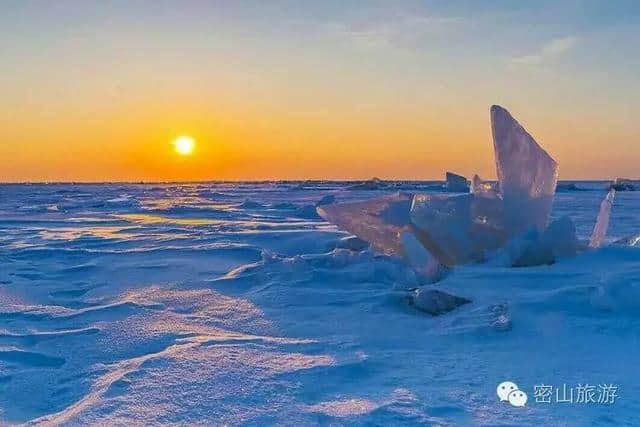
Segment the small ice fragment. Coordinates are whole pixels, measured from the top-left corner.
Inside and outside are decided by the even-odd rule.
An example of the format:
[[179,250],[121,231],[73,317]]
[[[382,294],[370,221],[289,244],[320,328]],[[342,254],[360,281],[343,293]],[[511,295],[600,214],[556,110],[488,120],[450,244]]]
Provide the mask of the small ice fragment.
[[469,193],[469,183],[467,179],[463,176],[450,172],[446,172],[446,190],[450,192],[458,192]]
[[633,236],[628,236],[617,240],[612,243],[619,245],[636,246],[640,246],[640,235],[631,235]]
[[412,305],[421,310],[432,315],[439,315],[447,313],[462,305],[473,302],[466,298],[460,297],[443,292],[432,287],[422,287],[415,290],[411,301]]
[[603,244],[608,228],[611,210],[616,190],[612,188],[608,193],[604,200],[601,203],[599,213],[593,230],[591,236],[589,246],[592,248],[598,248]]
[[493,322],[491,326],[497,330],[502,331],[506,331],[511,329],[512,327],[512,323],[511,318],[507,315],[503,314],[498,316],[497,317]]
[[556,162],[510,114],[507,110],[494,104],[491,108],[491,120],[496,162],[498,180],[504,203],[505,227],[508,234],[513,236],[526,232],[533,225],[541,232],[545,229],[551,209],[557,181],[558,169]]

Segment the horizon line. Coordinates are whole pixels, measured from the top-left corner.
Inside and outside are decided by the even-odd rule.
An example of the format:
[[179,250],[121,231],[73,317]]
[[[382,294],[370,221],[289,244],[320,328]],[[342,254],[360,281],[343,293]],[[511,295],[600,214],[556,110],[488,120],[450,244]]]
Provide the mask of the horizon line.
[[[154,184],[183,184],[206,183],[257,183],[280,182],[342,182],[346,183],[357,182],[366,182],[376,180],[383,182],[446,182],[446,179],[386,179],[371,178],[367,179],[244,179],[236,179],[226,180],[222,179],[202,180],[169,180],[165,181],[159,180],[127,180],[105,181],[0,181],[0,185],[59,185],[63,184],[72,185],[88,185],[111,184],[135,184],[139,185]],[[592,179],[559,179],[558,182],[607,182],[614,181],[616,178],[610,179],[594,178]],[[640,178],[623,178],[633,181],[640,181]],[[498,182],[498,179],[488,179],[485,181]]]

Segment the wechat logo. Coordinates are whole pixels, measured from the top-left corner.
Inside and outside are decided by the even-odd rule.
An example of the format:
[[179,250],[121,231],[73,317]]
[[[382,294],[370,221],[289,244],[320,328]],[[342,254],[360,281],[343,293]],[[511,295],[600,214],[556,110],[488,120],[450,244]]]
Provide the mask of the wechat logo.
[[496,390],[498,396],[501,401],[508,401],[512,406],[519,407],[525,407],[528,397],[526,393],[518,388],[516,384],[510,381],[506,381],[499,384]]

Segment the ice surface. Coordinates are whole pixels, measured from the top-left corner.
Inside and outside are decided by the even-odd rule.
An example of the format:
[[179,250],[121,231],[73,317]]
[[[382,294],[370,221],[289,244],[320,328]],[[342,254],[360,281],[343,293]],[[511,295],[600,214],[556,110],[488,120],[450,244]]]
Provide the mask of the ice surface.
[[316,207],[318,214],[326,220],[370,243],[380,252],[387,255],[402,254],[402,244],[400,240],[400,233],[409,230],[409,210],[411,199],[406,195],[397,193],[392,195],[376,199],[360,202],[324,205]]
[[589,246],[593,248],[599,248],[603,243],[608,229],[611,211],[616,191],[613,187],[601,203],[600,208],[595,225],[591,234]]
[[514,236],[528,231],[532,227],[536,227],[540,233],[545,229],[552,206],[558,174],[558,168],[556,163],[546,151],[542,149],[526,130],[502,107],[495,105],[491,107],[491,120],[498,179],[504,202],[504,211],[505,227],[508,234]]
[[450,192],[462,192],[466,193],[469,192],[469,183],[467,179],[463,176],[450,172],[446,172],[446,190]]

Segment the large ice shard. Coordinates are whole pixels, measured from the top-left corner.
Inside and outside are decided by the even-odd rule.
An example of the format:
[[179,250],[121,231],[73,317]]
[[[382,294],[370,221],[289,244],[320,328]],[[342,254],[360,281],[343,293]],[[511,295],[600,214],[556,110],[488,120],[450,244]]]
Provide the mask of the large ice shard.
[[459,192],[468,193],[470,189],[468,180],[463,176],[447,171],[446,174],[446,190],[450,192]]
[[[471,193],[456,195],[437,193],[411,196],[399,194],[362,202],[318,206],[317,211],[326,220],[372,244],[375,249],[384,254],[404,256],[420,276],[430,279],[438,276],[443,268],[467,262],[484,260],[501,248],[509,255],[510,265],[527,265],[551,262],[558,256],[564,256],[579,251],[573,223],[567,218],[559,220],[545,232],[551,209],[557,181],[557,164],[506,110],[494,105],[491,109],[491,118],[498,179],[498,185],[483,180],[476,175],[473,180]],[[468,181],[463,177],[447,172],[447,188],[451,191],[468,191]]]
[[403,231],[410,231],[409,211],[411,202],[411,198],[407,195],[397,193],[392,195],[365,201],[339,204],[321,205],[316,208],[319,215],[326,220],[368,242],[381,253],[388,255],[403,254],[403,248],[400,235]]
[[506,232],[512,237],[526,232],[533,227],[537,228],[539,232],[543,232],[547,224],[551,209],[557,181],[558,171],[557,163],[545,150],[541,148],[529,133],[502,107],[495,105],[491,107],[491,120],[496,162],[500,191],[503,197],[504,205],[504,223]]
[[608,193],[604,200],[601,203],[599,212],[590,240],[589,246],[593,248],[598,248],[603,244],[608,228],[611,210],[616,190],[612,188]]

